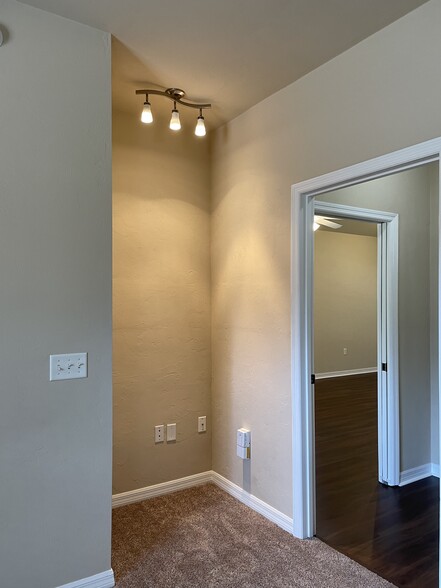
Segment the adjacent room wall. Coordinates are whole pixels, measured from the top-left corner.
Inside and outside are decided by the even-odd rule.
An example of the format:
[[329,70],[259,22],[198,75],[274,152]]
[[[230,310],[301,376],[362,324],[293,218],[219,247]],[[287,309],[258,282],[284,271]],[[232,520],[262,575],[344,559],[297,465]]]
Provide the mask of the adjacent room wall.
[[322,195],[319,200],[364,208],[399,213],[399,276],[398,280],[399,292],[398,311],[400,406],[401,471],[431,463],[431,360],[433,355],[431,335],[437,317],[431,316],[431,281],[437,278],[437,266],[431,264],[431,254],[430,228],[431,220],[431,189],[433,170],[438,164],[430,164]]
[[429,178],[430,186],[430,341],[431,357],[430,362],[431,384],[431,462],[439,467],[439,372],[439,349],[438,314],[439,294],[438,290],[439,268],[439,195],[439,165],[431,165]]
[[[337,372],[367,368],[376,368],[377,364],[377,241],[376,237],[343,233],[336,230],[331,232],[319,229],[314,234],[314,370],[316,374]],[[347,348],[347,356],[343,352],[343,348]]]
[[[439,56],[441,52],[441,0],[432,0],[424,5],[298,81],[260,103],[217,131],[213,147],[212,259],[213,373],[213,465],[215,470],[288,515],[292,513],[290,294],[290,201],[292,184],[441,135]],[[247,425],[252,431],[252,461],[245,465],[235,456],[235,429]]]
[[[161,113],[161,102],[153,104],[156,119],[152,125],[144,125],[132,114],[114,112],[113,151],[114,261],[113,265],[114,327],[114,446],[113,491],[119,493],[179,478],[211,469],[211,352],[210,329],[210,257],[209,154],[207,141],[193,136],[194,120],[183,122],[183,130],[176,135],[168,129],[169,103]],[[154,444],[154,425],[177,423],[177,442]],[[206,415],[208,420],[206,433],[197,433],[197,417]]]
[[[5,588],[54,588],[110,569],[111,471],[111,185],[110,35],[12,1],[1,1],[1,23],[7,30],[6,42],[0,49],[0,319],[0,467],[1,475],[0,528],[0,585]],[[49,354],[81,352],[89,353],[89,377],[83,380],[49,382]]]

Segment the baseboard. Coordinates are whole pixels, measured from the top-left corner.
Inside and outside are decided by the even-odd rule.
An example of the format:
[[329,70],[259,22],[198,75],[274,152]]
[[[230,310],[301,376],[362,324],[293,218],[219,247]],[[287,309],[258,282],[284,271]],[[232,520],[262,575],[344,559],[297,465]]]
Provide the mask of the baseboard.
[[112,569],[107,570],[107,571],[73,582],[64,585],[57,588],[113,588],[115,584],[114,574]]
[[332,372],[316,373],[315,376],[316,380],[330,378],[342,377],[346,376],[366,374],[373,373],[377,372],[377,367],[369,367],[367,368],[361,368],[349,370],[338,371]]
[[293,519],[282,513],[230,481],[214,471],[212,473],[212,482],[229,494],[277,525],[286,531],[292,534],[293,530]]
[[112,506],[113,508],[145,500],[177,491],[208,483],[213,483],[241,502],[262,515],[269,520],[273,522],[283,529],[291,533],[293,530],[293,519],[282,513],[225,478],[219,474],[213,471],[207,471],[202,473],[155,485],[123,493],[117,494],[112,497]]
[[406,470],[400,473],[400,481],[399,486],[403,486],[420,480],[431,476],[440,477],[440,465],[432,463],[427,463],[427,464]]
[[210,471],[205,472],[166,482],[118,494],[112,496],[112,508],[142,501],[151,498],[175,492],[184,489],[204,484],[212,481],[212,472]]

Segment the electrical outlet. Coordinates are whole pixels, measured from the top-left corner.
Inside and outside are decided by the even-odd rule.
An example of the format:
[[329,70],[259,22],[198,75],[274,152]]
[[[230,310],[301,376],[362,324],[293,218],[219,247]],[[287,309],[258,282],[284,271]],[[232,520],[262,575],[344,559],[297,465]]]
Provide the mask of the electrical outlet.
[[198,417],[198,432],[201,433],[206,431],[207,424],[206,420],[206,416],[200,416],[202,417]]
[[348,353],[348,348],[344,347],[346,348],[343,348],[343,355],[347,355]]
[[176,423],[172,423],[174,424],[167,424],[167,442],[168,442],[176,441]]
[[154,437],[155,439],[155,443],[162,443],[164,440],[164,433],[165,433],[164,429],[164,425],[157,425],[159,426],[155,426],[155,433]]

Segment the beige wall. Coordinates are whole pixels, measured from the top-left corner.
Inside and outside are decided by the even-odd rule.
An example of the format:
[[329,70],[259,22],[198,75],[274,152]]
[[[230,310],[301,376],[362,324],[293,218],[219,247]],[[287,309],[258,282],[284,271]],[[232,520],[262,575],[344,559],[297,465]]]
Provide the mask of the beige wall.
[[[1,23],[8,31],[7,41],[0,49],[0,333],[0,483],[0,583],[3,588],[52,588],[110,569],[111,465],[111,220],[110,43],[109,35],[9,0],[1,0]],[[83,352],[89,353],[89,378],[82,380],[49,382],[49,354]]]
[[[314,369],[316,374],[377,367],[377,241],[375,237],[319,230],[314,233]],[[348,352],[346,356],[342,351],[345,347]]]
[[[175,135],[167,129],[169,108],[163,118],[155,104],[155,122],[150,126],[143,125],[134,115],[114,113],[113,152],[113,219],[114,373],[114,444],[113,491],[117,493],[175,479],[211,469],[211,396],[209,173],[209,155],[207,141],[195,139],[192,128]],[[154,444],[154,425],[177,423],[177,443]],[[203,434],[197,433],[197,417],[208,416],[208,430]]]
[[[215,135],[213,155],[212,289],[213,317],[213,468],[286,514],[292,513],[290,336],[290,188],[294,183],[441,135],[439,105],[441,78],[438,74],[441,49],[441,0],[431,0],[418,9],[291,85],[260,103],[219,130]],[[253,431],[253,457],[246,470],[235,454],[235,430],[245,424]]]

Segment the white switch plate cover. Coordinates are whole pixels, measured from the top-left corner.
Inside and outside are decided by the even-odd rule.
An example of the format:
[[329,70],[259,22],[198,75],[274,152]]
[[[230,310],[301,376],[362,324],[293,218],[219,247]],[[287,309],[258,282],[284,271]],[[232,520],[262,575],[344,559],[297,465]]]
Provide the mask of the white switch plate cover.
[[72,353],[68,354],[50,355],[50,381],[73,379],[82,378],[87,378],[88,372],[88,360],[87,353]]
[[200,416],[202,417],[198,417],[198,431],[199,433],[207,431],[206,430],[207,424],[206,420],[206,416]]
[[167,442],[176,441],[176,423],[171,423],[173,424],[167,424]]

